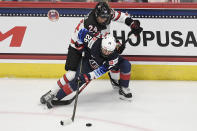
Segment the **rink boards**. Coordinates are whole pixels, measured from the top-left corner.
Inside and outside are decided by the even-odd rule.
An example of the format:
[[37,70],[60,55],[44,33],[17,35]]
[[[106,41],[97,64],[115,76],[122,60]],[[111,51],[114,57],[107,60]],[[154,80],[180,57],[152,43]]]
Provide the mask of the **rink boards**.
[[[72,33],[79,22],[95,5],[95,3],[88,4],[80,3],[38,3],[27,3],[23,2],[18,4],[8,4],[11,2],[0,3],[0,53],[0,77],[27,77],[56,78],[60,77],[65,73],[64,64],[66,60],[68,47]],[[138,19],[141,21],[141,25],[144,29],[140,36],[127,38],[127,36],[129,29],[126,25],[115,22],[112,22],[111,27],[111,34],[127,45],[125,50],[122,55],[124,57],[130,61],[132,65],[131,79],[172,80],[197,80],[197,76],[195,75],[197,72],[197,33],[196,29],[197,25],[197,4],[131,4],[117,3],[119,4],[110,3],[111,7],[123,12],[128,12],[134,19]],[[101,78],[108,78],[106,75]]]

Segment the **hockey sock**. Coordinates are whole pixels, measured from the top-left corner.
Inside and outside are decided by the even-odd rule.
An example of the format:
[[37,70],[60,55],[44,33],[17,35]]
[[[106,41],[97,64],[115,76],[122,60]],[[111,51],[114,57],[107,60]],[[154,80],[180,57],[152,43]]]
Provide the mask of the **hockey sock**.
[[120,70],[115,71],[117,70],[110,70],[110,74],[112,79],[116,81],[118,81],[119,80]]

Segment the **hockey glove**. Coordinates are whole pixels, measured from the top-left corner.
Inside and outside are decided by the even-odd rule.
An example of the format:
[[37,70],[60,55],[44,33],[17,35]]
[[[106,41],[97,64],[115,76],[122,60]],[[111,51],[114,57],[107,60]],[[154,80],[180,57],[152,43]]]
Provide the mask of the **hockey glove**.
[[80,30],[78,34],[78,43],[83,44],[84,40],[85,37],[88,32],[89,31],[85,28],[84,28]]
[[129,33],[130,35],[133,34],[136,36],[138,36],[143,30],[142,26],[141,28],[140,25],[140,21],[138,20],[133,20],[133,23],[132,21],[130,28],[131,26],[131,31]]
[[90,82],[91,78],[90,80],[90,75],[88,74],[79,74],[78,78],[77,78],[81,85],[82,83],[82,86],[85,82],[86,84]]

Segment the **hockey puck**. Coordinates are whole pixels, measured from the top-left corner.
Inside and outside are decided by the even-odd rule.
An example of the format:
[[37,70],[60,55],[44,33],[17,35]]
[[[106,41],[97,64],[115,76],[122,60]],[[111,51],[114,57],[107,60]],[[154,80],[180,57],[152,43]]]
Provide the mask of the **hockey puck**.
[[60,125],[62,125],[63,127],[64,123],[63,121],[62,121],[60,121]]
[[86,123],[86,127],[91,127],[93,125],[90,123]]

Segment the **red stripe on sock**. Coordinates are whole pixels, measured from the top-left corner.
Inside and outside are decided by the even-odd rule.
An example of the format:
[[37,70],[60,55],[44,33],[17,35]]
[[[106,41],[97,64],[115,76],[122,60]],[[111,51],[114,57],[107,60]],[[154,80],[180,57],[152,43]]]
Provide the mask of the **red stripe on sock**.
[[59,79],[57,82],[57,83],[60,88],[64,87],[63,86],[60,81]]
[[69,84],[69,83],[65,85],[62,87],[63,90],[66,94],[67,95],[71,94],[73,92]]
[[121,70],[115,71],[116,70],[111,70],[112,73],[119,73],[120,71]]
[[130,73],[128,74],[124,74],[120,73],[120,79],[125,80],[130,80]]
[[69,82],[69,81],[66,76],[65,73],[63,77],[66,84],[67,83]]

